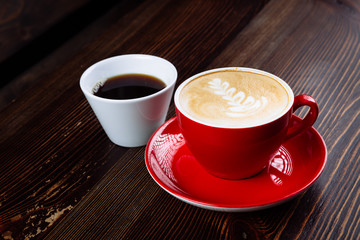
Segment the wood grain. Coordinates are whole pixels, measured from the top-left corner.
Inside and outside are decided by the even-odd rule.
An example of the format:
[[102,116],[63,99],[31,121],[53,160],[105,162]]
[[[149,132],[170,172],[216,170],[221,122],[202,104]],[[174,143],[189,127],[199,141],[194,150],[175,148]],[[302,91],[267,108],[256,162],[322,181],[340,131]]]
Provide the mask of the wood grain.
[[[29,78],[29,69],[43,60],[50,55],[92,22],[99,18],[115,4],[120,1],[110,0],[105,1],[95,0],[63,0],[52,2],[41,0],[30,1],[16,0],[5,0],[0,3],[0,69],[2,76],[0,83],[0,109],[2,109],[34,83],[38,79],[32,75],[37,75],[38,71],[43,74],[50,71],[49,66],[49,62],[47,61],[36,71],[31,71]],[[73,52],[77,44],[72,43],[73,51],[61,52],[67,56]],[[61,56],[56,58],[58,63],[65,58]]]
[[71,1],[67,0],[57,1],[50,4],[48,1],[38,0],[30,2],[22,0],[16,0],[12,1],[2,1],[0,5],[0,30],[1,34],[0,41],[1,42],[0,49],[0,64],[17,52],[50,29],[63,19],[65,19],[68,15],[86,5],[90,1],[86,0],[81,0]]
[[[359,191],[360,187],[360,80],[360,1],[303,0],[237,1],[156,1],[121,2],[57,50],[29,69],[23,76],[39,79],[10,105],[0,112],[0,238],[29,239],[268,239],[358,239],[360,235]],[[165,192],[151,178],[144,163],[144,147],[124,148],[116,146],[108,140],[78,87],[79,76],[90,65],[104,58],[125,53],[145,53],[161,56],[174,63],[179,73],[177,85],[188,77],[201,71],[217,67],[242,66],[259,68],[280,76],[293,88],[295,95],[305,93],[313,96],[319,102],[320,114],[315,126],[327,144],[328,162],[323,174],[309,189],[296,198],[282,205],[265,210],[247,213],[224,213],[205,210],[183,203]],[[44,63],[49,67],[46,73],[37,71]],[[172,103],[167,118],[176,115]],[[297,114],[304,115],[304,109]]]

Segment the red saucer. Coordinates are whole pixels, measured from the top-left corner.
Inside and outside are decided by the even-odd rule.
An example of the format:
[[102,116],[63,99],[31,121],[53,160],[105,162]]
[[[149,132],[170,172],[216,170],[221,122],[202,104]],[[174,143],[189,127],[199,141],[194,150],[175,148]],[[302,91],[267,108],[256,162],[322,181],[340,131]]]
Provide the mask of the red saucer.
[[[175,117],[166,122],[153,134],[146,147],[145,160],[148,171],[157,184],[169,193],[179,199],[193,205],[212,210],[242,212],[267,208],[281,203],[297,195],[309,187],[321,174],[326,164],[327,154],[325,143],[319,133],[312,127],[300,135],[283,144],[275,158],[269,163],[268,167],[254,177],[242,180],[227,180],[215,177],[206,172],[199,164],[188,149],[180,131]],[[295,116],[296,120],[300,119]]]

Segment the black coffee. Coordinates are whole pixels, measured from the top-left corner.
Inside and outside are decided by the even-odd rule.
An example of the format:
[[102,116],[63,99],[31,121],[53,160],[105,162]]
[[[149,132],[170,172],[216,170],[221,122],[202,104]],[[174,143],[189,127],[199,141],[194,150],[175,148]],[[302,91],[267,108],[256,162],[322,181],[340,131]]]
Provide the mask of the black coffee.
[[112,99],[131,99],[143,97],[153,94],[161,90],[166,87],[165,83],[159,79],[153,76],[142,74],[126,74],[112,77],[106,80],[103,85],[99,86],[97,90],[94,91],[94,95],[105,98]]

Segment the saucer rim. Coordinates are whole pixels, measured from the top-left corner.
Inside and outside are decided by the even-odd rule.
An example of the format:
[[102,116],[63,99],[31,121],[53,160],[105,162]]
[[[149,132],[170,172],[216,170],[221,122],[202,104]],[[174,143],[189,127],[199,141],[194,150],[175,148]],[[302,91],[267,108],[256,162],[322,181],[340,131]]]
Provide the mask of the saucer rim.
[[[309,131],[316,136],[317,141],[319,141],[323,149],[324,153],[324,157],[322,161],[322,166],[318,171],[316,175],[309,179],[308,183],[302,187],[297,190],[283,196],[280,196],[281,199],[277,199],[268,202],[264,204],[239,204],[242,206],[237,206],[237,204],[216,203],[212,203],[200,200],[195,198],[190,195],[180,191],[175,190],[170,187],[159,178],[156,173],[150,165],[148,158],[148,154],[150,150],[151,143],[154,141],[156,136],[170,125],[172,124],[176,124],[178,118],[174,117],[168,120],[157,129],[150,138],[146,146],[145,153],[145,161],[146,167],[149,173],[152,178],[161,188],[174,197],[184,202],[194,206],[210,210],[225,212],[245,212],[261,210],[276,206],[288,201],[296,197],[310,187],[320,176],[323,172],[325,168],[327,161],[327,154],[328,156],[326,145],[324,140],[318,131],[313,127],[308,128],[308,129],[304,131]],[[294,115],[292,116],[298,120],[302,119],[297,116]]]

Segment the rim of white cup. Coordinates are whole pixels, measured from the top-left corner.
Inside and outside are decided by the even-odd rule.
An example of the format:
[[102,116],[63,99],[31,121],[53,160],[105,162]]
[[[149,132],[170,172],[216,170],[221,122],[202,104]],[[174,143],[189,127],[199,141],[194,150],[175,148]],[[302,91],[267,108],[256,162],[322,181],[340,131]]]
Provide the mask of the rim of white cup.
[[[201,72],[197,74],[192,76],[181,83],[178,87],[175,92],[174,98],[174,102],[177,109],[184,115],[188,118],[195,122],[197,122],[204,125],[213,127],[217,128],[232,129],[242,129],[261,126],[272,122],[280,118],[285,114],[292,108],[294,101],[294,94],[292,90],[288,84],[284,80],[277,76],[266,71],[247,67],[222,67]],[[180,93],[184,87],[190,82],[195,79],[203,75],[215,72],[224,71],[230,71],[228,70],[235,71],[239,71],[255,73],[267,76],[272,78],[285,88],[286,92],[288,93],[289,101],[285,109],[279,114],[268,120],[267,121],[255,124],[248,124],[244,126],[228,126],[217,124],[213,124],[202,121],[193,117],[186,112],[182,107],[179,101],[179,97]]]
[[[145,54],[125,54],[106,58],[95,63],[86,69],[83,73],[80,78],[80,87],[84,94],[88,97],[96,99],[99,101],[102,101],[112,103],[126,103],[142,101],[149,99],[161,94],[166,91],[174,85],[176,84],[176,80],[178,75],[176,67],[169,61],[161,57]],[[112,61],[123,58],[142,58],[155,59],[162,62],[168,66],[174,74],[172,77],[173,81],[169,84],[160,79],[162,81],[166,84],[166,87],[155,93],[142,97],[135,98],[129,99],[111,99],[100,97],[95,95],[92,91],[95,86],[95,84],[89,92],[88,88],[85,85],[85,79],[94,69],[99,67],[104,64],[107,64]],[[138,74],[135,72],[128,72],[124,73],[120,73],[119,75],[124,74]],[[98,82],[103,81],[107,79],[99,79]],[[152,76],[154,75],[148,74]]]

